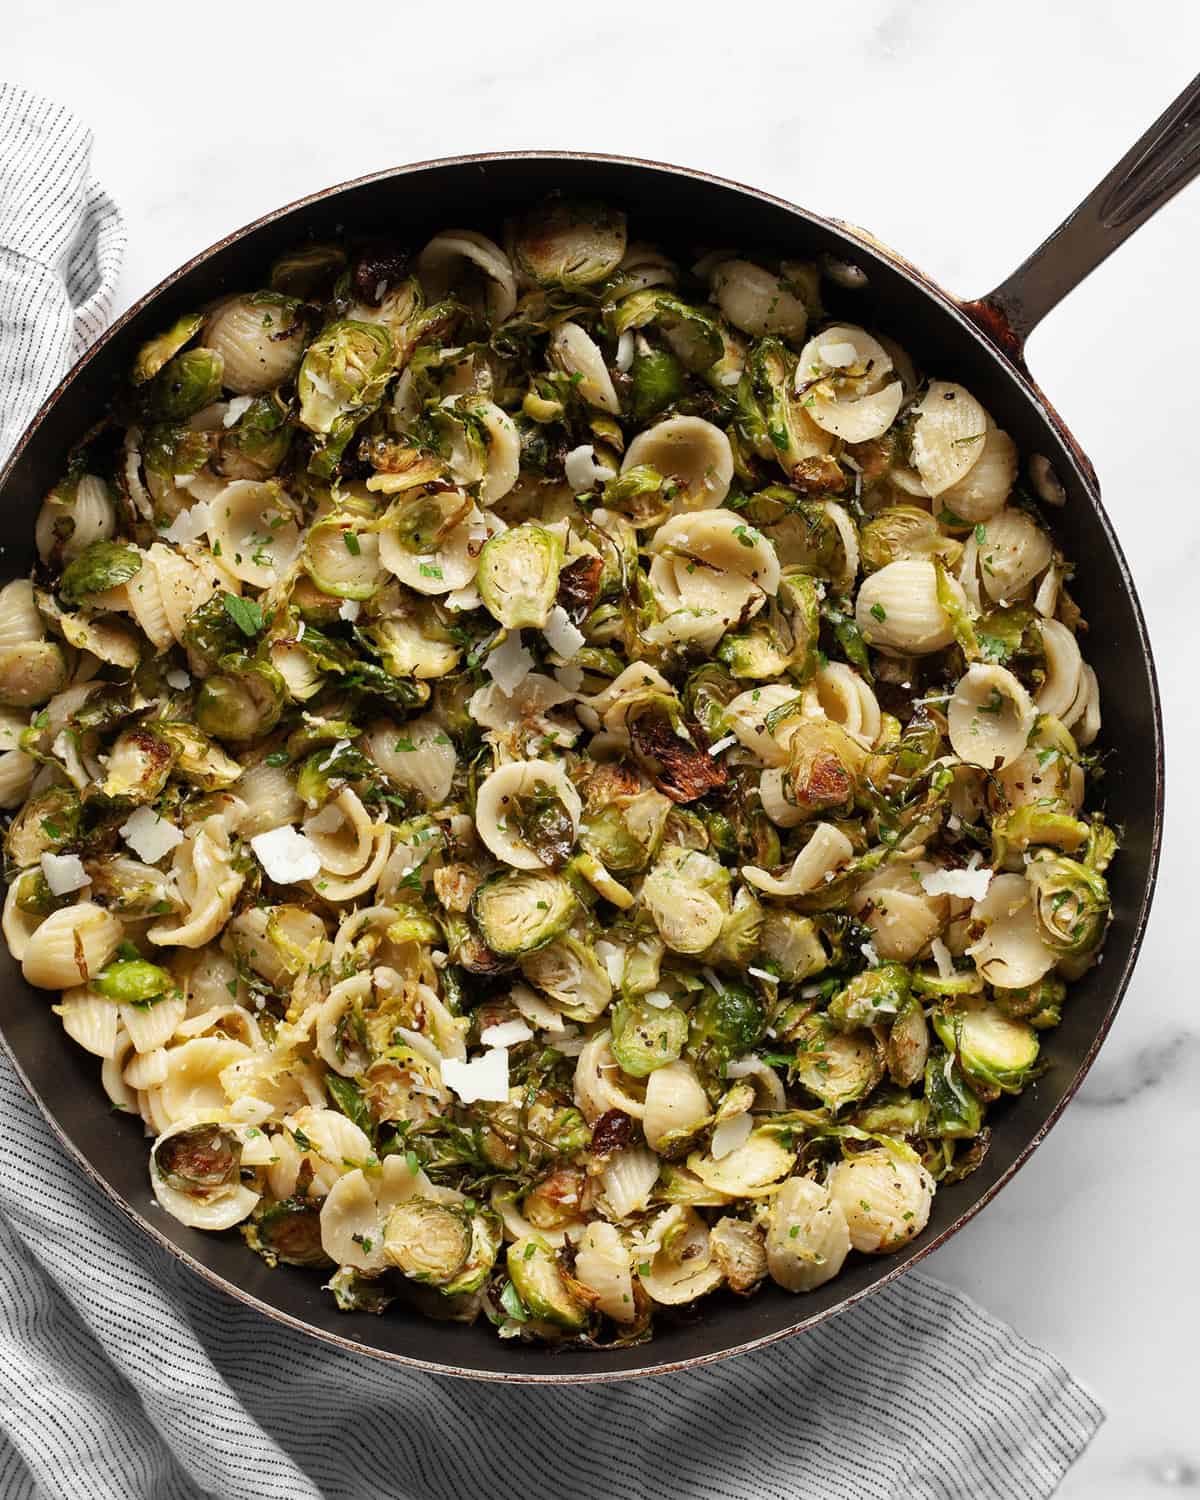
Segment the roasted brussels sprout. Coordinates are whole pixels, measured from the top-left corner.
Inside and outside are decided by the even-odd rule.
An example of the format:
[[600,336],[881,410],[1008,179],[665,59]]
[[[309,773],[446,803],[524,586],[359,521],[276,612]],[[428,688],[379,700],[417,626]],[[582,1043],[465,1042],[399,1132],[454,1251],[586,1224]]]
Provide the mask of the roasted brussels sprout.
[[530,522],[494,536],[484,544],[479,557],[477,584],[483,603],[496,620],[509,629],[545,626],[557,595],[562,557],[562,544],[557,534]]
[[549,1323],[569,1333],[581,1333],[591,1321],[591,1306],[563,1273],[552,1249],[541,1236],[531,1235],[517,1240],[508,1247],[506,1261],[509,1276],[522,1305],[533,1318]]
[[688,1016],[675,1005],[657,1006],[643,998],[619,1001],[613,1008],[611,1025],[613,1054],[622,1070],[631,1077],[643,1077],[674,1061],[680,1056],[689,1033]]
[[106,997],[122,1004],[146,1005],[160,998],[175,987],[171,975],[163,968],[142,959],[125,959],[111,963],[91,980],[92,987]]
[[856,976],[835,994],[828,1007],[828,1017],[844,1031],[893,1021],[905,1012],[910,1002],[911,981],[908,970],[899,963],[887,963]]
[[472,911],[484,942],[494,953],[511,957],[535,952],[563,934],[577,908],[577,901],[568,881],[550,873],[514,870],[500,872],[485,879],[477,888],[472,899]]
[[265,662],[237,654],[221,658],[222,671],[202,682],[196,703],[197,722],[203,731],[217,739],[243,743],[265,736],[279,721],[286,695],[283,680],[275,669]]
[[1110,903],[1107,883],[1101,875],[1084,864],[1064,856],[1046,856],[1033,861],[1026,870],[1027,878],[1034,892],[1034,907],[1039,931],[1046,944],[1056,952],[1068,957],[1077,958],[1092,952],[1102,940],[1108,920]]
[[310,344],[301,363],[297,379],[300,423],[311,432],[326,437],[333,434],[338,423],[357,411],[364,411],[380,399],[392,366],[392,341],[386,329],[377,324],[346,320],[327,325]]
[[132,380],[135,385],[141,385],[154,378],[171,359],[199,332],[204,320],[202,314],[189,313],[182,316],[167,330],[141,347],[135,359],[132,371]]
[[625,215],[598,201],[550,197],[526,213],[513,228],[512,257],[521,271],[539,285],[575,289],[602,281],[618,267],[627,244]]
[[992,1097],[1001,1092],[1017,1093],[1036,1075],[1039,1047],[1038,1034],[1029,1024],[1008,1017],[998,1006],[979,999],[970,999],[936,1011],[932,1017],[934,1028],[947,1051],[955,1054],[969,1080]]
[[320,1202],[307,1197],[300,1196],[266,1204],[243,1230],[248,1242],[271,1264],[279,1263],[308,1267],[327,1267],[333,1263],[322,1247],[320,1229]]
[[224,363],[222,356],[216,351],[198,347],[178,353],[163,366],[145,390],[146,407],[155,420],[173,422],[185,421],[218,398],[221,394]]
[[243,1146],[234,1134],[215,1123],[201,1123],[177,1131],[164,1137],[155,1149],[153,1165],[163,1181],[180,1192],[193,1195],[211,1193],[238,1182]]
[[427,1284],[443,1286],[454,1281],[466,1264],[471,1248],[471,1222],[467,1214],[457,1207],[413,1197],[397,1205],[388,1217],[384,1237],[384,1256],[410,1278]]
[[708,984],[691,1012],[687,1049],[699,1066],[707,1072],[721,1076],[729,1062],[747,1053],[761,1040],[766,1024],[762,1003],[749,987],[736,982],[722,980],[716,985]]

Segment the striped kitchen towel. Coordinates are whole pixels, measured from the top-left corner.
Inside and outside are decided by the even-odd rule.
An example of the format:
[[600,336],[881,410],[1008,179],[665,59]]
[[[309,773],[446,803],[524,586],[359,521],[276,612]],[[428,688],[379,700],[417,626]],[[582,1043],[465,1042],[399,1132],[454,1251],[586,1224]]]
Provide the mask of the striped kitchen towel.
[[[4,1056],[0,1054],[0,1500],[488,1500],[500,1493],[536,1500],[884,1500],[1032,1500],[1050,1495],[1103,1420],[1102,1410],[1061,1365],[956,1292],[914,1274],[803,1336],[716,1365],[646,1381],[579,1388],[533,1388],[442,1379],[360,1357],[302,1336],[223,1296],[144,1237],[64,1152]],[[47,392],[107,322],[124,240],[120,214],[89,176],[90,136],[66,111],[10,86],[0,88],[0,462]]]

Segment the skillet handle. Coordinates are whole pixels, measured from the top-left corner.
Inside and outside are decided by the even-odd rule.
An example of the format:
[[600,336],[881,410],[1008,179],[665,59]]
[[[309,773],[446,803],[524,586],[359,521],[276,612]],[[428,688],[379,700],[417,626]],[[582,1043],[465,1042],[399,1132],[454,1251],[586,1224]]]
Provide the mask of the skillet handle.
[[1151,216],[1200,172],[1200,76],[1196,77],[1079,206],[1006,280],[984,297],[963,304],[964,312],[1017,363],[1023,363],[1024,342],[1040,320]]

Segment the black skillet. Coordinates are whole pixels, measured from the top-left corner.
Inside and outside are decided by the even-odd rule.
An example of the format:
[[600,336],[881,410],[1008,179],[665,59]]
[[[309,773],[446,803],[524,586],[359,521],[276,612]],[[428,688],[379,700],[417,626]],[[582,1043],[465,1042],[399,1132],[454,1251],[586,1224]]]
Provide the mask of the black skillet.
[[975,302],[960,302],[868,235],[765,194],[701,173],[645,161],[563,152],[489,154],[416,164],[329,189],[261,219],[199,255],[136,304],[75,367],[41,409],[0,479],[0,532],[5,578],[26,573],[33,558],[33,524],[41,497],[61,473],[65,454],[92,424],[129,370],[137,346],[180,315],[220,295],[260,286],[274,257],[308,239],[388,237],[419,246],[435,230],[461,223],[493,231],[512,208],[556,189],[603,198],[627,210],[640,236],[687,247],[700,224],[722,241],[810,258],[825,254],[860,268],[866,285],[844,295],[840,314],[889,333],[909,347],[925,370],[967,385],[1026,454],[1044,455],[1066,491],[1066,505],[1052,515],[1057,534],[1079,570],[1072,588],[1092,626],[1087,652],[1101,683],[1109,772],[1102,786],[1109,817],[1124,830],[1123,849],[1111,872],[1114,917],[1102,963],[1083,978],[1047,1048],[1056,1065],[1034,1087],[995,1109],[991,1151],[976,1174],[937,1193],[929,1230],[910,1248],[889,1258],[854,1258],[837,1280],[800,1299],[772,1287],[746,1302],[715,1296],[690,1319],[663,1326],[649,1346],[607,1353],[552,1352],[497,1338],[491,1327],[435,1323],[393,1307],[384,1317],[339,1314],[315,1273],[284,1267],[270,1271],[235,1235],[209,1236],[174,1222],[152,1205],[141,1122],[113,1115],[99,1086],[97,1061],[66,1041],[44,993],[32,991],[1,944],[2,1039],[22,1079],[73,1157],[148,1236],[224,1291],[280,1321],[362,1352],[447,1374],[536,1382],[614,1379],[703,1363],[801,1331],[890,1281],[942,1243],[993,1197],[1042,1140],[1089,1069],[1125,991],[1143,934],[1156,875],[1163,811],[1162,725],[1153,659],[1134,585],[1101,501],[1093,468],[1025,368],[1024,340],[1046,312],[1200,170],[1200,83],[1197,79],[1053,235],[993,293]]

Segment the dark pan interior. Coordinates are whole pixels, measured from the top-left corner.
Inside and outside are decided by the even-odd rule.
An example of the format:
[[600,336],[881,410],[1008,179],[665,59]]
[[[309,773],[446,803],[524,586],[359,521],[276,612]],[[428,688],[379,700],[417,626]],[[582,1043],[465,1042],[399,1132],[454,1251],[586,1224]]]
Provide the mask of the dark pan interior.
[[639,238],[656,238],[684,253],[700,241],[811,256],[826,251],[855,260],[870,276],[866,290],[845,294],[838,312],[888,332],[906,344],[925,370],[967,384],[1023,450],[1046,453],[1068,489],[1068,505],[1051,519],[1080,572],[1072,588],[1092,625],[1087,652],[1101,680],[1107,772],[1101,789],[1110,816],[1124,831],[1124,849],[1111,871],[1114,918],[1103,961],[1074,988],[1063,1024],[1045,1043],[1055,1067],[1022,1096],[995,1109],[991,1153],[973,1177],[937,1193],[930,1228],[908,1251],[883,1259],[855,1257],[836,1281],[801,1299],[771,1287],[747,1302],[716,1296],[686,1319],[663,1327],[647,1347],[605,1354],[553,1353],[497,1339],[491,1328],[436,1324],[395,1307],[382,1317],[339,1314],[315,1273],[284,1267],[271,1271],[236,1235],[208,1236],[171,1221],[152,1203],[141,1122],[113,1115],[99,1086],[97,1061],[66,1040],[45,994],[29,990],[6,950],[0,951],[3,1039],[34,1095],[72,1152],[147,1231],[211,1280],[272,1314],[379,1355],[481,1377],[555,1381],[619,1377],[711,1358],[800,1329],[875,1288],[929,1251],[983,1204],[1035,1146],[1080,1081],[1119,1004],[1141,937],[1157,863],[1162,791],[1161,728],[1152,660],[1133,586],[1107,518],[1046,411],[1016,370],[986,342],[950,299],[882,251],[849,238],[838,227],[761,194],[681,170],[603,158],[543,154],[436,162],[365,180],[281,211],[197,258],[134,309],[64,383],[18,451],[0,486],[0,576],[5,580],[28,570],[37,503],[130,365],[136,346],[180,314],[217,295],[259,286],[273,257],[300,242],[342,233],[393,238],[419,247],[430,233],[455,224],[494,231],[512,206],[556,188],[602,196],[626,208]]

